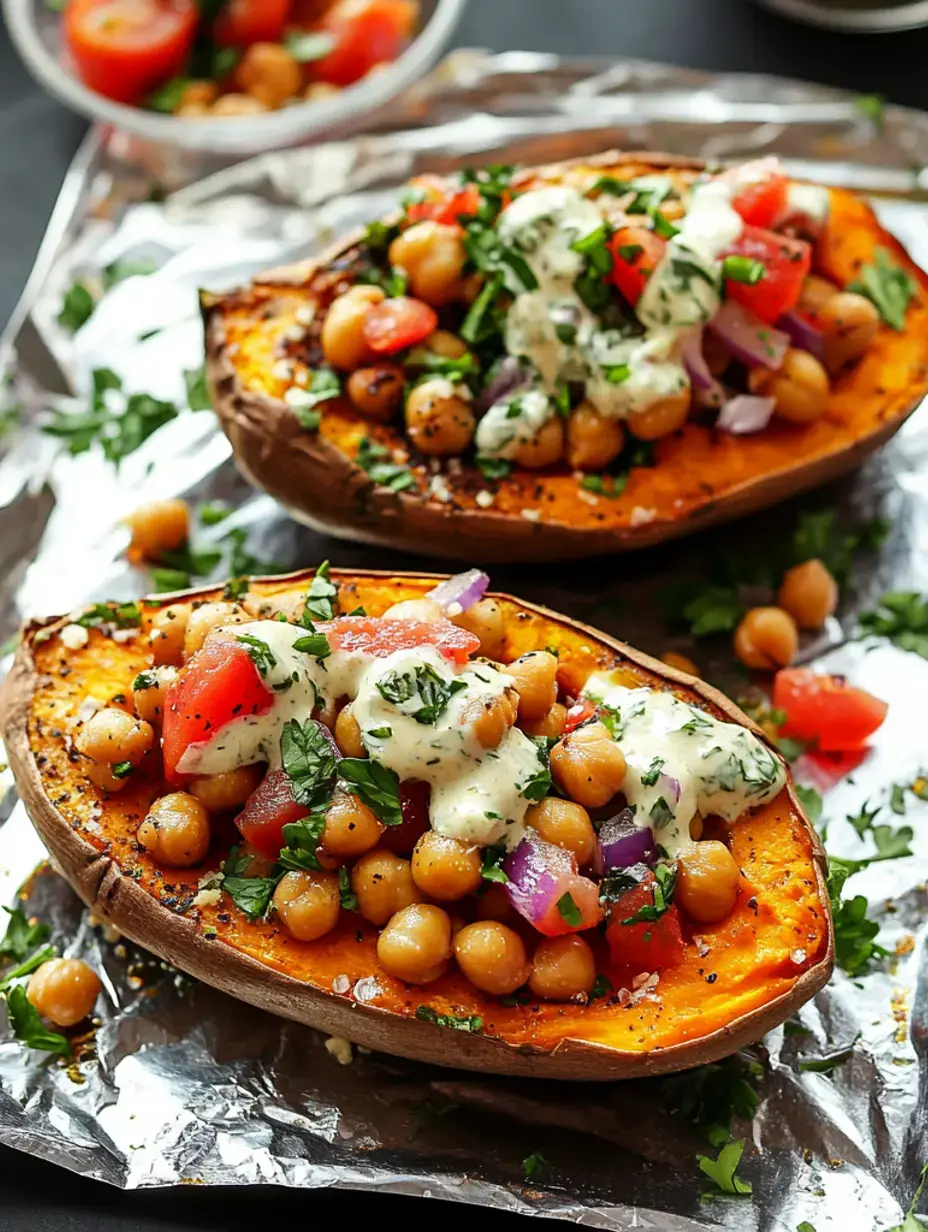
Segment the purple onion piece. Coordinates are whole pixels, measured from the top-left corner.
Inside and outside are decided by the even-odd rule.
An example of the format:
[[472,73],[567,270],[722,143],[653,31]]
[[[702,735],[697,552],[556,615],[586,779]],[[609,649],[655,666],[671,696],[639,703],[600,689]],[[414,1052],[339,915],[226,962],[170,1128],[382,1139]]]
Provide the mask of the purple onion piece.
[[650,828],[637,825],[632,810],[626,807],[604,823],[600,830],[594,860],[594,871],[600,876],[615,868],[625,869],[638,864],[652,865],[656,860],[657,855],[653,832]]
[[474,405],[479,412],[484,412],[497,402],[528,386],[532,382],[530,377],[515,356],[505,356],[491,382],[475,400]]
[[795,311],[791,311],[784,314],[777,322],[778,328],[787,334],[795,346],[810,353],[819,360],[823,360],[825,351],[825,340],[821,331],[811,322]]
[[472,607],[482,598],[488,587],[490,580],[487,574],[477,569],[473,569],[453,576],[442,582],[425,596],[432,600],[447,614],[458,615]]
[[670,804],[678,804],[680,799],[681,791],[679,780],[665,773],[661,773],[658,778],[657,783],[657,789],[661,796]]
[[503,868],[509,878],[506,890],[511,903],[515,910],[531,923],[537,923],[547,912],[562,894],[562,879],[573,874],[574,866],[571,854],[565,850],[543,841],[533,831],[529,831],[519,844],[504,860]]
[[694,399],[699,406],[710,408],[720,407],[724,400],[724,391],[722,385],[711,375],[702,350],[703,327],[699,326],[689,332],[684,341],[682,349],[682,359],[694,392]]
[[725,403],[716,421],[716,428],[734,435],[746,435],[760,431],[767,427],[775,409],[775,399],[748,395],[736,395]]
[[734,300],[727,300],[708,324],[708,328],[722,341],[734,357],[749,367],[763,367],[774,370],[780,367],[790,342],[788,335],[761,321]]

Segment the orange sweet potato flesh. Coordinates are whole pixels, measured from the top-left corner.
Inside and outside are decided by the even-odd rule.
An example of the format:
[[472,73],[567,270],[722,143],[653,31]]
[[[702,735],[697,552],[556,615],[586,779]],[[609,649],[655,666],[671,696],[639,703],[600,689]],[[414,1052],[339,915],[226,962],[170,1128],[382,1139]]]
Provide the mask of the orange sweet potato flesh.
[[[128,934],[191,973],[276,1011],[389,1051],[480,1069],[586,1078],[614,1077],[679,1068],[728,1053],[785,1018],[827,980],[831,967],[831,930],[818,841],[790,790],[730,828],[731,849],[745,877],[736,909],[723,923],[691,930],[686,962],[662,974],[655,995],[628,1007],[600,1000],[588,1005],[539,1003],[508,1007],[478,991],[455,969],[423,989],[407,986],[380,970],[375,953],[377,930],[355,913],[344,913],[340,928],[313,944],[293,940],[275,918],[251,923],[226,897],[216,905],[193,906],[200,879],[218,867],[239,835],[231,823],[214,829],[212,848],[202,866],[188,869],[159,868],[136,841],[137,828],[153,799],[166,791],[157,757],[118,794],[108,798],[86,779],[70,747],[79,709],[87,696],[131,710],[131,681],[152,661],[144,633],[120,643],[91,628],[86,647],[70,651],[57,637],[64,620],[31,628],[2,695],[2,730],[21,794],[43,838],[81,895]],[[617,669],[628,683],[668,689],[728,720],[748,722],[727,699],[705,685],[555,614],[500,595],[506,619],[505,661],[533,649],[557,647],[561,687],[576,693],[593,671]],[[361,604],[373,616],[402,598],[419,597],[435,584],[435,578],[370,574],[339,575],[342,610]],[[479,1037],[441,1030],[412,1018],[420,1004],[457,1016],[480,1015],[486,1026]],[[305,592],[308,574],[253,584],[260,594]],[[374,975],[379,992],[366,1003],[375,1013],[370,1026],[353,999],[357,982]],[[612,969],[604,943],[598,951],[598,968],[619,989],[639,973]],[[319,1009],[319,1004],[355,1009],[346,1024]],[[277,972],[288,995],[262,998]],[[244,955],[257,962],[240,972],[236,964]],[[142,605],[146,620],[163,601]]]
[[[325,402],[319,433],[306,432],[281,399],[289,384],[277,362],[283,354],[294,360],[296,373],[319,364],[318,331],[329,301],[354,282],[358,236],[351,236],[320,260],[260,277],[251,287],[224,297],[204,298],[208,372],[214,404],[243,473],[286,505],[295,517],[334,534],[413,550],[485,560],[540,560],[618,551],[654,544],[762,508],[831,479],[857,465],[896,431],[928,391],[928,278],[878,222],[870,206],[847,190],[831,189],[831,221],[816,247],[815,270],[843,288],[882,246],[912,275],[918,286],[902,333],[883,325],[864,360],[836,379],[825,415],[803,427],[776,421],[756,435],[736,437],[693,422],[656,445],[654,467],[633,469],[624,492],[614,500],[583,490],[565,465],[542,471],[519,470],[490,486],[473,465],[444,477],[451,501],[438,499],[430,488],[431,472],[411,450],[398,424],[376,425],[359,415],[345,398]],[[687,183],[697,175],[701,165],[688,160],[615,153],[527,173],[523,183],[566,182],[597,172],[626,179],[658,170]],[[352,462],[365,435],[390,449],[394,460],[411,464],[417,485],[398,494],[377,486]],[[492,508],[482,508],[476,498],[492,486],[496,494]],[[315,313],[315,323],[304,329],[308,310]]]

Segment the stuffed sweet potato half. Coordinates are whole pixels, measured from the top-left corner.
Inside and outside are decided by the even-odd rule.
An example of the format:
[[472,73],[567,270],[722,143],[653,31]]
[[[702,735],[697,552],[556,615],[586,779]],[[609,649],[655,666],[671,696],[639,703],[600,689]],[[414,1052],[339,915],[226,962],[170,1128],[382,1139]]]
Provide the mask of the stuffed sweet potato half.
[[743,714],[712,688],[561,616],[502,595],[481,597],[487,579],[476,571],[454,578],[321,571],[243,585],[111,606],[30,627],[3,692],[2,729],[19,789],[47,846],[83,898],[133,939],[189,973],[259,1006],[380,1050],[439,1063],[514,1074],[602,1079],[669,1071],[725,1055],[783,1020],[826,982],[832,966],[831,926],[819,843],[791,791],[785,764]]
[[305,521],[341,535],[424,551],[491,559],[547,559],[645,546],[772,503],[850,469],[896,430],[928,389],[928,283],[863,201],[846,191],[790,182],[775,158],[713,174],[685,159],[611,153],[597,159],[527,171],[496,167],[447,181],[429,177],[411,185],[402,213],[347,238],[322,259],[263,276],[252,287],[223,297],[204,297],[208,372],[213,401],[243,471]]

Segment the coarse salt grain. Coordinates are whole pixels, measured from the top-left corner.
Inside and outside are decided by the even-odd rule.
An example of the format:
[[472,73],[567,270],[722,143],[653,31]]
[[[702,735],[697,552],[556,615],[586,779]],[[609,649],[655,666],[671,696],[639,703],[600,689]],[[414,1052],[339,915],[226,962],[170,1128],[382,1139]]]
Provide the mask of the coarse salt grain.
[[494,494],[488,490],[479,490],[475,496],[475,503],[481,508],[489,508],[494,504],[495,498]]
[[332,990],[337,994],[343,995],[348,992],[351,986],[349,977],[343,973],[335,977],[332,982]]
[[86,695],[75,714],[79,722],[86,723],[95,714],[103,708],[104,703],[97,698],[91,695]]
[[272,368],[272,375],[275,380],[283,381],[287,381],[291,379],[293,371],[293,364],[292,360],[282,359],[276,362]]
[[444,476],[440,474],[434,474],[430,482],[430,494],[436,499],[442,503],[450,503],[453,499],[453,495]]
[[541,510],[535,509],[523,508],[520,515],[526,520],[532,522],[538,522],[541,517]]
[[651,974],[647,972],[643,972],[634,977],[632,984],[633,989],[638,990],[645,986],[651,978]]
[[222,890],[216,887],[200,890],[191,902],[193,906],[199,908],[218,905],[222,897]]
[[63,627],[59,634],[59,639],[66,648],[70,650],[77,650],[87,645],[89,638],[89,633],[86,628],[77,624],[70,624]]
[[355,999],[361,1002],[366,1002],[374,1000],[380,995],[382,990],[376,978],[372,976],[365,976],[358,980],[354,986],[353,993]]
[[346,1039],[334,1036],[328,1038],[325,1042],[325,1049],[342,1065],[350,1065],[353,1060],[353,1052],[351,1043]]
[[300,326],[305,327],[309,326],[313,321],[315,317],[315,307],[307,304],[299,307],[294,314],[295,320]]
[[639,506],[635,506],[632,510],[629,523],[633,526],[639,526],[647,524],[655,520],[658,512],[654,509],[650,509]]
[[120,644],[129,642],[135,638],[139,632],[139,628],[125,628],[123,629],[112,629],[109,634],[113,641]]

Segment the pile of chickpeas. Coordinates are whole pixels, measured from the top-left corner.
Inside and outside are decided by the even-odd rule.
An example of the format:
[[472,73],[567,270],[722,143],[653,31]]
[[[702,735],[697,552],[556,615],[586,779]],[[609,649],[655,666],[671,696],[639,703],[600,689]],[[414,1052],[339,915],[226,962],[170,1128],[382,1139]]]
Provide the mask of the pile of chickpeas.
[[[406,377],[401,363],[377,357],[364,338],[364,320],[371,307],[383,301],[386,293],[380,287],[363,285],[350,288],[332,301],[322,326],[321,343],[326,364],[348,375],[346,390],[353,407],[364,417],[383,424],[403,413],[406,435],[421,454],[437,457],[461,455],[471,446],[478,422],[468,397],[442,377],[421,381],[404,396]],[[880,323],[877,310],[868,298],[842,289],[816,274],[806,278],[798,311],[809,314],[824,337],[824,363],[799,348],[788,349],[779,370],[752,369],[747,380],[750,393],[776,399],[775,415],[786,423],[805,424],[822,417],[829,399],[832,376],[860,358],[871,345]],[[604,415],[585,400],[566,419],[556,415],[517,448],[511,459],[518,466],[535,470],[565,461],[572,470],[600,471],[616,459],[626,443],[626,431],[640,441],[654,441],[681,429],[690,414],[693,393],[688,385],[621,422]],[[479,293],[483,276],[466,272],[467,259],[461,226],[428,220],[412,223],[393,240],[388,251],[390,266],[408,277],[409,294],[438,311],[459,304],[462,314]],[[453,332],[439,328],[422,345],[443,358],[461,358],[469,352],[466,343]],[[724,379],[733,359],[718,337],[706,332],[705,357],[713,377]],[[661,208],[668,213],[680,204],[672,201]]]
[[757,607],[748,611],[737,626],[734,636],[734,648],[737,658],[749,668],[764,671],[774,671],[791,663],[799,650],[799,630],[819,631],[836,609],[838,600],[838,584],[821,559],[812,558],[788,570],[782,580],[777,597],[778,605]]
[[[336,792],[327,810],[318,853],[321,871],[288,871],[273,894],[272,911],[293,939],[309,943],[331,932],[343,916],[338,869],[347,865],[359,915],[380,929],[377,956],[385,971],[410,984],[425,985],[443,975],[453,960],[473,985],[487,994],[507,996],[526,984],[536,997],[560,1001],[589,995],[596,977],[595,953],[583,935],[542,938],[513,910],[504,886],[482,879],[483,850],[427,829],[402,848],[367,805],[350,793]],[[601,721],[588,722],[565,735],[567,705],[559,693],[556,656],[536,650],[503,667],[514,683],[499,697],[475,700],[469,719],[482,746],[495,749],[514,724],[530,735],[552,737],[551,771],[563,798],[553,796],[531,805],[525,820],[544,840],[572,853],[580,870],[589,873],[597,843],[591,810],[602,809],[621,791],[627,769],[624,755]],[[296,621],[305,601],[301,594],[269,600],[249,592],[240,603],[225,600],[171,604],[148,617],[153,664],[147,687],[133,691],[133,712],[115,705],[99,711],[81,726],[74,741],[90,780],[109,791],[119,791],[127,780],[114,774],[115,765],[139,765],[155,745],[167,685],[216,628],[279,614]],[[137,829],[138,842],[158,864],[184,869],[204,862],[210,847],[212,818],[237,812],[264,778],[264,765],[249,765],[224,773],[191,777],[185,788],[157,799]],[[700,923],[722,919],[734,908],[741,875],[725,843],[701,840],[703,822],[697,817],[691,826],[692,846],[679,860],[676,900],[683,911]],[[486,597],[454,620],[479,638],[481,655],[498,662],[504,643],[504,617],[498,602]],[[329,727],[343,756],[367,757],[350,701],[330,699],[316,717]],[[445,618],[435,602],[427,598],[402,601],[383,613],[388,618],[435,622]]]

